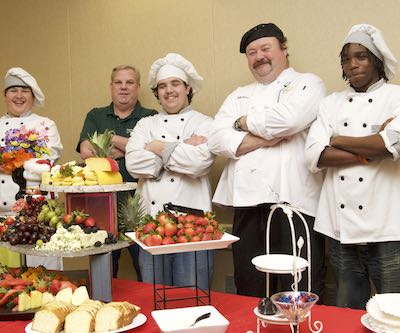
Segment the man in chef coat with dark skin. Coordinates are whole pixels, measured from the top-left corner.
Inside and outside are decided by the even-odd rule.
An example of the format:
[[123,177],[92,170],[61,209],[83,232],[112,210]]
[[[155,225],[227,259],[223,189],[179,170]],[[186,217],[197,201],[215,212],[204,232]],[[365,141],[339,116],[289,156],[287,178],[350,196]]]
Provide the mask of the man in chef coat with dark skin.
[[326,170],[315,222],[315,230],[327,236],[329,248],[329,255],[335,275],[338,288],[336,296],[337,307],[364,308],[371,294],[371,280],[378,294],[400,292],[400,230],[399,226],[400,206],[400,161],[400,86],[387,83],[388,79],[393,78],[397,61],[387,46],[382,34],[376,27],[366,24],[360,24],[352,27],[344,42],[340,55],[343,77],[349,84],[348,89],[328,95],[321,103],[317,120],[311,126],[306,144],[306,154],[307,162],[312,172]]

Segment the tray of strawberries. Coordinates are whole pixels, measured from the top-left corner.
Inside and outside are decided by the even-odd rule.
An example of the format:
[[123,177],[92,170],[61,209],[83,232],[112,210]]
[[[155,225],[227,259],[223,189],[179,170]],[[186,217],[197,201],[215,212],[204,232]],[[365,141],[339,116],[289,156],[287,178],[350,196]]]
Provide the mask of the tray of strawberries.
[[195,251],[227,248],[231,244],[239,240],[239,238],[235,236],[225,232],[221,225],[215,220],[215,216],[212,212],[188,211],[185,213],[174,211],[165,210],[158,213],[154,218],[147,214],[136,228],[135,232],[124,233],[142,248],[153,255]]

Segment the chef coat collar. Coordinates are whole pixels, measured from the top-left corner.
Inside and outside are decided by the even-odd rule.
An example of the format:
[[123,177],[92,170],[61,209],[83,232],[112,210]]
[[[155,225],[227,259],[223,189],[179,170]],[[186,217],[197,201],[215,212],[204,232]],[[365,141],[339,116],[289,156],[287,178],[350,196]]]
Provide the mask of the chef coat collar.
[[163,110],[159,112],[162,114],[168,116],[172,116],[183,115],[181,114],[186,113],[192,110],[192,106],[190,105],[187,106],[181,110],[180,111],[179,113],[173,114],[169,114],[165,111]]
[[30,116],[32,113],[31,109],[30,111],[28,111],[24,113],[17,117],[11,116],[7,113],[6,112],[6,117],[9,118],[22,118]]
[[279,84],[283,84],[283,85],[287,84],[291,82],[295,73],[294,69],[290,67],[285,69],[284,69],[275,80],[269,83],[265,83],[259,82],[258,83],[264,86],[274,83]]
[[351,87],[349,87],[352,93],[353,92],[359,94],[369,93],[378,89],[384,85],[386,83],[384,79],[383,78],[381,79],[370,86],[368,88],[366,92],[357,92]]

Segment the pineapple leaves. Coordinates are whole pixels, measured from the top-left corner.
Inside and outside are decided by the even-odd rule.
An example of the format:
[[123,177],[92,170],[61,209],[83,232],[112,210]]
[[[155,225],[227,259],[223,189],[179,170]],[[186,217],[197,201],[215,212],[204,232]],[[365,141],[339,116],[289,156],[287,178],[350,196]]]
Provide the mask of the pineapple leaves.
[[133,196],[128,193],[125,201],[120,206],[118,212],[118,228],[120,237],[123,237],[125,232],[130,231],[134,231],[137,225],[139,225],[141,220],[146,216],[146,210],[140,195],[137,191]]
[[94,154],[98,157],[109,157],[111,154],[113,146],[111,142],[112,136],[116,133],[112,130],[106,129],[104,133],[100,134],[98,134],[96,130],[91,137],[90,134],[88,138],[88,139],[92,146],[94,150]]

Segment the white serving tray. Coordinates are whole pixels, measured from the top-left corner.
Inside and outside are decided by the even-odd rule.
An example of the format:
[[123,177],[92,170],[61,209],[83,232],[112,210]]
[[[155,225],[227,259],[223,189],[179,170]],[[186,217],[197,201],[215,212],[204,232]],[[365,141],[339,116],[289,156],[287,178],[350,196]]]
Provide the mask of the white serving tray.
[[[213,306],[199,306],[195,307],[191,307],[151,311],[151,315],[159,327],[161,332],[166,333],[222,333],[226,331],[229,325],[229,321]],[[196,318],[205,313],[211,313],[210,317],[200,321],[195,326],[190,326]]]
[[135,242],[143,249],[153,255],[166,254],[170,254],[174,253],[195,251],[219,249],[226,248],[231,244],[239,240],[240,238],[225,232],[220,240],[215,240],[195,242],[181,243],[167,245],[153,246],[147,246],[142,242],[136,238],[135,232],[124,233]]

